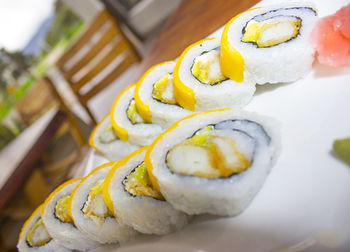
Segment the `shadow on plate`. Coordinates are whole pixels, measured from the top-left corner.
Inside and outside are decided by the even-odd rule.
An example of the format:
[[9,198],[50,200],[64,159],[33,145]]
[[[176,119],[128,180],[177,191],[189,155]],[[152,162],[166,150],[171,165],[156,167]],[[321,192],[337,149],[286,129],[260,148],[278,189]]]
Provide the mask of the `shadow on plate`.
[[318,62],[315,62],[313,66],[314,72],[314,77],[317,78],[321,78],[333,76],[338,75],[345,75],[350,73],[350,67],[334,67],[323,65]]
[[277,83],[273,84],[267,83],[263,85],[256,85],[256,90],[254,96],[256,96],[269,92],[271,92],[279,88],[287,86],[292,84],[295,82],[287,82],[285,83]]
[[[342,251],[348,245],[341,242],[340,237],[333,229],[321,229],[308,232],[302,233],[291,233],[289,227],[281,225],[278,229],[262,225],[254,221],[248,222],[242,219],[240,215],[236,217],[221,217],[210,215],[201,215],[195,217],[184,229],[164,236],[146,235],[140,235],[134,240],[120,246],[116,245],[105,245],[98,249],[93,250],[93,252],[133,252],[138,251],[167,252],[200,252],[219,251],[223,252],[240,251],[281,252],[305,251],[310,252],[317,252]],[[322,237],[317,236],[322,230]],[[323,230],[327,230],[326,234]]]

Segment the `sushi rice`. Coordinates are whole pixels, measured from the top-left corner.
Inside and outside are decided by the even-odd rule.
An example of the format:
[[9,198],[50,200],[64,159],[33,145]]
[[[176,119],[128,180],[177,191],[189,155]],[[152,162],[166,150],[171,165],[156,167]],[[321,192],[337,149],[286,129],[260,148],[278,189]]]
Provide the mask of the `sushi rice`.
[[104,156],[111,161],[113,161],[121,159],[137,149],[141,147],[136,145],[131,144],[127,141],[123,141],[117,137],[112,127],[110,116],[109,114],[102,119],[94,129],[91,134],[89,140],[89,145],[95,149]]
[[105,181],[104,188],[104,195],[111,208],[120,219],[126,224],[131,226],[135,229],[142,233],[162,235],[170,233],[179,230],[187,224],[189,216],[173,208],[168,202],[164,200],[163,196],[151,187],[151,183],[148,177],[147,170],[144,165],[144,158],[147,147],[145,147],[136,151],[127,157],[117,163],[109,173]]
[[58,244],[55,239],[53,239],[48,233],[45,226],[42,221],[40,213],[42,206],[41,204],[32,214],[23,225],[21,232],[19,236],[19,240],[17,246],[19,252],[43,252],[47,251],[54,252],[54,251],[61,252],[66,252],[70,251],[70,250]]
[[152,123],[148,123],[142,118],[137,110],[134,97],[134,92],[137,84],[134,84],[125,89],[119,95],[116,99],[112,107],[111,112],[111,120],[112,126],[117,136],[124,141],[128,141],[132,144],[140,146],[146,146],[153,142],[153,141],[163,130],[159,125]]
[[155,123],[166,129],[167,128],[177,121],[191,114],[189,110],[183,108],[176,102],[173,91],[173,72],[176,61],[168,61],[156,65],[149,69],[140,79],[137,83],[135,91],[135,100],[138,110],[145,121]]
[[165,199],[177,209],[188,214],[199,214],[206,213],[233,216],[238,214],[246,208],[262,186],[273,164],[279,149],[279,134],[275,131],[276,126],[272,119],[241,110],[226,109],[203,112],[188,117],[175,124],[157,138],[147,151],[145,161],[153,186],[161,192]]
[[100,244],[96,241],[92,240],[78,230],[75,225],[68,211],[68,204],[70,195],[73,190],[79,183],[82,179],[73,179],[64,183],[54,190],[45,201],[43,208],[41,210],[41,217],[44,224],[50,236],[56,240],[59,244],[73,250],[77,250],[84,251],[98,247]]
[[122,243],[131,239],[137,235],[137,232],[132,228],[122,223],[118,217],[113,215],[113,212],[110,211],[104,201],[102,190],[104,181],[108,173],[117,162],[110,162],[96,168],[80,181],[80,183],[76,186],[71,195],[69,205],[69,210],[76,226],[80,231],[88,236],[88,237],[101,243]]

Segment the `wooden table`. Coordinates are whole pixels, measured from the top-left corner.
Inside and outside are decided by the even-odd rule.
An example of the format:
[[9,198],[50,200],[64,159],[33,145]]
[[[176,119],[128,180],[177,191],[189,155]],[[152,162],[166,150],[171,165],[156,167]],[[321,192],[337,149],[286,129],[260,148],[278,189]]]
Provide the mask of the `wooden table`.
[[1,166],[0,171],[0,215],[4,209],[17,191],[22,186],[33,171],[36,163],[46,149],[50,141],[65,119],[66,115],[63,111],[54,109],[47,113],[26,129],[16,138],[3,149],[0,153]]
[[166,22],[160,34],[155,40],[146,56],[141,63],[139,71],[135,78],[139,78],[149,67],[161,62],[177,58],[186,47],[195,42],[206,37],[221,27],[237,14],[248,9],[255,4],[259,2],[258,0],[183,0],[176,11],[172,14]]

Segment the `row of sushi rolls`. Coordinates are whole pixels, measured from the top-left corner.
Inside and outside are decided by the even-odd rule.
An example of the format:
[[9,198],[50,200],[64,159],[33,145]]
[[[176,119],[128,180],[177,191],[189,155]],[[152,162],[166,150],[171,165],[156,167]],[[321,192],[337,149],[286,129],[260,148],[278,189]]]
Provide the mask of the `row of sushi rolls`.
[[[86,251],[107,243],[125,243],[141,234],[164,235],[182,229],[194,215],[207,214],[222,216],[234,216],[242,212],[251,202],[262,186],[281,149],[278,123],[272,118],[241,109],[253,99],[257,85],[293,82],[303,77],[311,70],[315,55],[330,65],[340,62],[321,53],[326,50],[322,41],[320,22],[315,4],[311,2],[285,2],[280,4],[260,7],[248,10],[231,19],[225,26],[221,38],[207,38],[188,46],[176,61],[165,62],[152,67],[134,84],[122,91],[116,99],[109,114],[96,126],[89,140],[90,145],[111,161],[94,169],[85,177],[67,181],[54,190],[41,206],[37,208],[23,226],[17,246],[20,251],[68,251],[73,250]],[[339,10],[332,19],[337,25],[333,32],[349,41],[349,29],[342,27],[342,13],[350,17],[350,5]]]

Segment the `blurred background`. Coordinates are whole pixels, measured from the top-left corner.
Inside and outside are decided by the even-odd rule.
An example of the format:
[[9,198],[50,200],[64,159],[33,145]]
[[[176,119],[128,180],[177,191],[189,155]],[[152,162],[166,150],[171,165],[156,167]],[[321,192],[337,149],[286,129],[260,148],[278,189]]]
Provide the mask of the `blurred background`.
[[[114,99],[125,86],[130,85],[140,60],[146,53],[167,18],[179,6],[180,0],[18,0],[4,1],[0,2],[0,157],[1,168],[0,185],[0,251],[17,251],[15,247],[21,227],[31,213],[57,185],[68,178],[80,175],[81,171],[74,165],[84,163],[81,157],[89,151],[86,143],[94,124],[107,114]],[[67,73],[59,63],[62,58],[69,58],[79,64],[92,62],[92,50],[98,54],[104,50],[98,47],[114,40],[111,34],[120,33],[129,49],[128,63],[112,70],[120,72],[118,76],[108,73],[94,82],[104,82],[104,88],[96,88],[88,95],[95,98],[88,105],[88,112],[86,102],[86,96],[75,94],[69,87],[78,78],[81,84],[82,76],[95,71],[107,61],[118,65],[114,59],[107,58],[108,54],[102,55],[89,70],[86,66]],[[115,30],[102,26],[102,33],[97,25],[103,18],[111,19]],[[89,85],[97,78],[95,73],[88,75]],[[89,52],[87,56],[75,55],[77,50]],[[105,81],[113,78],[113,86]],[[91,33],[88,41],[86,33]],[[108,18],[104,12],[107,8]]]
[[0,27],[2,35],[0,42],[0,115],[1,122],[0,131],[0,150],[25,128],[53,106],[54,99],[50,96],[50,92],[43,92],[40,99],[36,99],[38,90],[45,90],[45,85],[37,81],[46,74],[54,65],[58,59],[74,40],[106,5],[112,14],[120,23],[123,30],[141,55],[145,54],[150,43],[161,27],[167,17],[179,4],[180,0],[169,1],[151,0],[76,0],[72,1],[66,0],[38,0],[24,1],[17,0],[13,1],[1,1],[1,22]]

